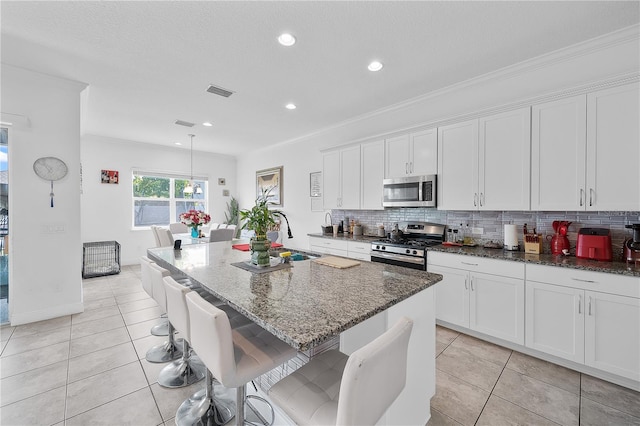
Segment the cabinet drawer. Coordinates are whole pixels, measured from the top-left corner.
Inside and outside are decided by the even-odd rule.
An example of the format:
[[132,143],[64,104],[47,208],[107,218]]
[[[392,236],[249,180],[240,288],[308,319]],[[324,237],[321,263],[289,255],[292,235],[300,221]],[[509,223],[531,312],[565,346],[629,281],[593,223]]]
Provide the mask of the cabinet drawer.
[[368,261],[372,260],[369,253],[365,253],[349,251],[348,253],[348,257],[351,258],[359,260]]
[[310,246],[322,247],[340,250],[347,251],[348,249],[348,241],[343,241],[334,239],[326,238],[318,238],[310,237]]
[[429,265],[440,266],[466,270],[470,271],[515,278],[524,279],[524,275],[525,267],[524,263],[518,262],[490,259],[472,256],[461,255],[428,251],[427,256],[427,268],[429,271]]
[[567,268],[539,265],[526,265],[526,277],[527,281],[532,281],[552,284],[581,289],[637,298],[640,298],[640,279],[636,277],[627,276]]
[[370,243],[357,242],[349,241],[348,244],[348,250],[350,254],[353,252],[370,254],[371,247]]

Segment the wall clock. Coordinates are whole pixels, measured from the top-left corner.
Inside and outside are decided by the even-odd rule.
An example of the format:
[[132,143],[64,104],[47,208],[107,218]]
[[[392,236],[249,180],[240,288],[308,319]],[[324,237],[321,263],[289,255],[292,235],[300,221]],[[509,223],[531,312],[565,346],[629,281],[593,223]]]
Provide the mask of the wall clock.
[[68,168],[65,162],[58,158],[54,157],[43,157],[36,160],[33,165],[34,172],[42,179],[50,181],[51,185],[50,200],[51,200],[50,205],[53,209],[54,205],[54,201],[53,182],[64,178],[68,172]]

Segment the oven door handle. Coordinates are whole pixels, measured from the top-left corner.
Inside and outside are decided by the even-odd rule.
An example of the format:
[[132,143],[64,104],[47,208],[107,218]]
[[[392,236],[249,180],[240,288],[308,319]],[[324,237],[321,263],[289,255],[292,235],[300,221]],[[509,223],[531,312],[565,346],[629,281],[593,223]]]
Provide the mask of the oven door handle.
[[371,251],[371,257],[385,258],[409,263],[418,264],[424,264],[424,257],[416,257],[400,255],[395,254],[391,253],[387,253],[378,251]]

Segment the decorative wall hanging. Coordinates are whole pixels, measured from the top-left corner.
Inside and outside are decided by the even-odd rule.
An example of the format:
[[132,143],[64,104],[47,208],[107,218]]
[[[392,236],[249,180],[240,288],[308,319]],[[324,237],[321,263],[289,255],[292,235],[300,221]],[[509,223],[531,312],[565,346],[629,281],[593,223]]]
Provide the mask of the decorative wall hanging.
[[260,197],[264,191],[269,191],[269,204],[273,207],[283,207],[283,166],[262,170],[256,172],[256,197]]
[[101,173],[101,183],[106,184],[118,184],[119,182],[119,173],[118,171],[110,170],[102,170]]
[[51,186],[50,197],[50,207],[54,208],[54,201],[53,182],[64,178],[68,172],[68,168],[65,162],[58,158],[54,157],[43,157],[36,160],[33,165],[33,168],[36,175],[45,180],[50,181]]

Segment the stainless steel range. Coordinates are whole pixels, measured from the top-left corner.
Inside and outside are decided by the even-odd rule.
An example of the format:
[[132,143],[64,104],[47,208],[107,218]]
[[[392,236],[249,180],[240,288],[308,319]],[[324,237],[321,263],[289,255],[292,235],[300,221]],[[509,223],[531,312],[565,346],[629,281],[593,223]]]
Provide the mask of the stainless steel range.
[[376,262],[397,265],[415,269],[426,270],[426,247],[437,245],[444,243],[446,225],[424,222],[399,222],[395,230],[388,234],[388,238],[377,240],[371,243],[371,261]]

